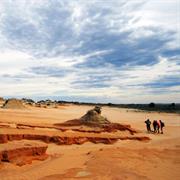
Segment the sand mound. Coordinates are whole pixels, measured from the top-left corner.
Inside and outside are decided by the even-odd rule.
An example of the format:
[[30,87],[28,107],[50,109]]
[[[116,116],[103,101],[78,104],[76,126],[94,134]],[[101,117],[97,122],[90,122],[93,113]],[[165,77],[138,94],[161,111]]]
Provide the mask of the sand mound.
[[15,99],[10,99],[6,101],[3,107],[3,108],[12,109],[25,109],[25,107],[22,102],[21,100]]
[[80,122],[81,121],[84,123],[93,123],[104,124],[108,124],[110,123],[105,117],[101,116],[101,107],[97,106],[93,109],[88,111],[85,115],[80,118]]
[[109,121],[104,117],[101,115],[101,107],[97,106],[95,106],[95,108],[88,111],[87,112],[87,113],[80,118],[78,119],[69,120],[63,123],[57,124],[54,125],[58,125],[73,126],[86,125],[97,126],[101,126],[105,124],[110,124],[110,121]]
[[0,107],[2,107],[4,105],[5,101],[1,96],[0,98]]
[[[79,126],[79,127],[83,126],[87,126],[90,127],[94,129],[95,128],[100,128],[100,131],[103,132],[115,132],[119,130],[120,131],[129,131],[131,135],[132,134],[139,132],[131,127],[130,125],[121,124],[117,123],[113,123],[106,119],[105,117],[101,116],[101,108],[98,106],[97,105],[94,109],[90,110],[83,116],[79,119],[70,120],[63,123],[58,123],[53,125],[58,127],[65,126],[70,127],[75,126]],[[81,128],[79,131],[82,130]]]

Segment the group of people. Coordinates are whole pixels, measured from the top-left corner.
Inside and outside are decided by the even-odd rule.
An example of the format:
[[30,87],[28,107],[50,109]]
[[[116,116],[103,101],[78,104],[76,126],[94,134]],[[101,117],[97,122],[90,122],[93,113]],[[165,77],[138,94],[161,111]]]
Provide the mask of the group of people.
[[165,126],[164,122],[163,122],[160,120],[154,120],[152,124],[153,124],[153,132],[151,129],[151,122],[148,118],[145,122],[147,129],[148,132],[160,133],[163,134],[163,129]]

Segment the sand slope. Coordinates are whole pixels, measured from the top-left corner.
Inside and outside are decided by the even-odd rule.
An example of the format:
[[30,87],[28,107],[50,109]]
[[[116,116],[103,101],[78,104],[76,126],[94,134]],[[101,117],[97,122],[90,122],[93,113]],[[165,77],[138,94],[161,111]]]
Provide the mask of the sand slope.
[[3,108],[8,109],[25,109],[25,106],[24,106],[22,101],[17,99],[10,99],[8,100],[4,103]]

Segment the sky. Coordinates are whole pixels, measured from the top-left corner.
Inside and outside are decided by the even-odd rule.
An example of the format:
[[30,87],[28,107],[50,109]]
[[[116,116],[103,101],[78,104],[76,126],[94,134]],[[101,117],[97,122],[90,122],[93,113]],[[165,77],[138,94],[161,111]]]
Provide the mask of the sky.
[[37,99],[46,98],[61,100],[80,101],[86,102],[121,103],[148,103],[152,102],[161,103],[180,103],[180,0],[67,0],[0,0],[0,96],[7,97],[25,97]]

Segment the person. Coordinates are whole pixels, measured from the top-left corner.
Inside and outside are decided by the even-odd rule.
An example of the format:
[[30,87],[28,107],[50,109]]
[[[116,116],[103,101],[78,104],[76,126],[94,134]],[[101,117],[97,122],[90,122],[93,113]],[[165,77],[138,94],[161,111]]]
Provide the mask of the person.
[[153,125],[154,133],[158,132],[157,131],[157,121],[155,120],[153,121]]
[[159,130],[161,126],[160,120],[157,120],[157,129],[158,135],[160,132]]
[[163,134],[163,128],[165,127],[165,123],[160,120],[159,119],[160,124],[161,134]]
[[148,118],[145,122],[146,123],[146,127],[148,132],[151,132],[151,122]]

